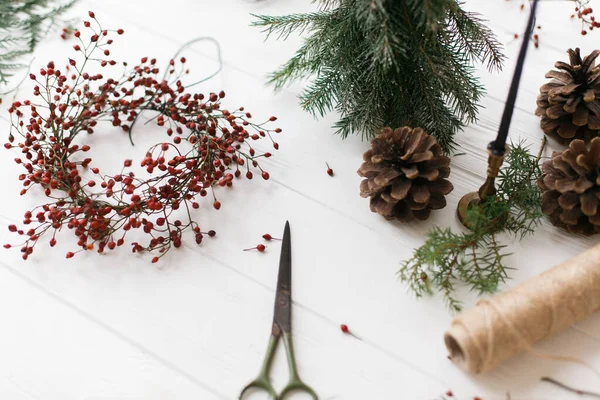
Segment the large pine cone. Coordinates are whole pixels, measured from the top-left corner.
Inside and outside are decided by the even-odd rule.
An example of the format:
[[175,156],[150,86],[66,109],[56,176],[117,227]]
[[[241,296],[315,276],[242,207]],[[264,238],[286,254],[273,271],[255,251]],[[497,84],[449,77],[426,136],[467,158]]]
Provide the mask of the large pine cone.
[[575,140],[570,143],[569,148],[562,152],[554,152],[551,159],[543,163],[542,168],[543,173],[538,182],[539,187],[543,190],[542,203],[542,211],[549,216],[554,225],[562,227],[573,233],[579,233],[589,235],[600,232],[600,214],[599,210],[600,186],[600,136],[592,140],[588,149],[582,140]]
[[358,170],[359,175],[366,178],[361,182],[360,193],[362,197],[370,197],[370,210],[378,213],[390,220],[397,219],[404,222],[409,222],[415,218],[422,220],[429,218],[431,210],[440,209],[446,206],[445,196],[453,190],[453,185],[446,179],[450,173],[450,159],[442,154],[441,147],[434,137],[427,134],[420,128],[415,129],[404,127],[393,130],[387,127],[371,141],[371,149],[363,154],[364,162]]
[[561,71],[552,70],[545,74],[546,78],[552,78],[552,81],[542,86],[537,101],[536,115],[542,116],[541,127],[546,134],[563,144],[567,144],[574,139],[582,139],[587,142],[599,134],[600,124],[600,96],[600,66],[595,66],[595,60],[599,55],[600,51],[596,50],[582,60],[579,48],[569,49],[570,65],[559,61],[554,66]]

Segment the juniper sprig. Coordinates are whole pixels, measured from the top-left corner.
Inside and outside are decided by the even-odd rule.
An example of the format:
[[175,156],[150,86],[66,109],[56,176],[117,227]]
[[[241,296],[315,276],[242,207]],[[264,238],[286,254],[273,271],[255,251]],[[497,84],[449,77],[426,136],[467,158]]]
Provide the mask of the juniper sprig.
[[408,283],[410,288],[418,297],[431,293],[435,290],[442,292],[451,311],[460,311],[461,305],[455,294],[455,285],[459,282],[468,286],[479,294],[495,292],[500,284],[506,280],[510,269],[504,261],[508,254],[499,239],[500,234],[504,233],[520,238],[532,234],[543,215],[541,208],[541,192],[537,185],[537,181],[541,174],[539,162],[545,143],[545,138],[537,157],[532,155],[522,143],[515,147],[506,158],[506,167],[501,170],[498,181],[496,197],[488,199],[479,206],[470,208],[467,214],[467,222],[473,229],[457,233],[448,228],[434,227],[427,235],[427,241],[413,253],[413,257],[403,263],[399,272],[400,279]]

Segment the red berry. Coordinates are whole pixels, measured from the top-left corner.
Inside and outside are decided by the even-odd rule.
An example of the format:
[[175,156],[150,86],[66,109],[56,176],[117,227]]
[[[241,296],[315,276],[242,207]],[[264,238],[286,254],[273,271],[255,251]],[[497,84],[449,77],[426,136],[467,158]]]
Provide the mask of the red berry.
[[16,225],[12,224],[8,226],[9,231],[12,232],[16,232],[17,230],[17,229]]
[[153,257],[152,262],[153,263],[157,263],[159,261],[159,257]]
[[331,168],[327,162],[326,161],[326,165],[328,169],[327,168],[327,173],[329,176],[333,176],[334,174],[333,170]]
[[268,119],[271,121],[272,121],[272,122],[277,120],[278,119],[274,116],[272,116]]
[[273,146],[277,151],[279,148],[279,144],[276,142],[275,143],[274,141]]
[[124,30],[122,29],[118,29],[117,32],[120,36],[121,35],[124,33]]
[[260,252],[264,252],[266,248],[266,246],[262,244],[260,244],[255,247],[246,249],[243,250],[245,251],[249,251],[256,250]]
[[219,201],[215,200],[213,204],[213,207],[218,210],[221,208],[221,203]]
[[270,177],[269,173],[265,171],[263,171],[261,175],[264,180],[268,180]]
[[12,246],[9,244],[5,244],[4,247],[6,249],[10,249]]
[[74,255],[74,253],[72,252],[67,252],[66,254],[66,258],[69,259],[73,257]]
[[344,333],[349,333],[349,329],[347,325],[346,324],[342,324],[340,327],[341,331]]
[[267,233],[262,236],[264,240],[270,241],[273,240],[280,240],[282,239],[272,237],[271,235]]
[[446,392],[446,396],[451,397],[453,397],[453,392],[449,390]]
[[214,237],[216,235],[216,231],[212,230],[210,230],[209,229],[208,234],[210,237]]
[[124,161],[124,166],[127,167],[131,167],[132,165],[132,160],[129,159]]
[[91,11],[89,11],[88,14],[90,18],[95,18],[95,13]]

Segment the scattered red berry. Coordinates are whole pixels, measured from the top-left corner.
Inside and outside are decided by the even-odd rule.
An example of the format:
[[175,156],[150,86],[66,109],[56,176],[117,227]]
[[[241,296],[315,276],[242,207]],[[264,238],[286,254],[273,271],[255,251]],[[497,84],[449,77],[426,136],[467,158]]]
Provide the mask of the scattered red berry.
[[266,250],[266,246],[262,244],[259,244],[255,247],[242,250],[245,251],[249,251],[256,250],[260,252],[264,252]]
[[326,161],[327,170],[327,174],[332,177],[334,176],[334,171],[333,173],[332,167],[331,169],[329,165]]
[[216,236],[216,232],[213,230],[209,230],[207,234],[211,237],[212,237]]
[[280,240],[282,239],[272,237],[270,234],[267,233],[262,236],[264,240],[268,241],[275,240]]
[[345,324],[341,324],[340,327],[341,331],[346,334],[350,335],[359,340],[362,340],[348,329],[350,328]]

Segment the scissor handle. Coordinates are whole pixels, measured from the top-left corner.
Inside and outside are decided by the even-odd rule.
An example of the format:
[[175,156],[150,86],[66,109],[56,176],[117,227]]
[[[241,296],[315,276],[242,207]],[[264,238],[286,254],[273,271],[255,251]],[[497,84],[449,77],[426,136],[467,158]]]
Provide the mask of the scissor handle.
[[252,388],[257,389],[261,389],[267,392],[273,400],[277,400],[277,394],[269,379],[269,371],[280,335],[280,331],[273,328],[272,334],[270,337],[266,354],[260,371],[258,377],[247,385],[241,392],[239,398],[241,400],[247,391]]
[[310,395],[314,400],[318,400],[318,397],[314,391],[311,387],[305,384],[297,377],[294,379],[290,379],[290,382],[286,385],[277,398],[277,400],[284,400],[285,396],[290,393],[295,391],[299,391],[304,392]]
[[297,371],[291,335],[291,332],[282,331],[284,345],[286,350],[289,370],[289,381],[280,394],[277,400],[283,400],[286,395],[293,391],[302,391],[310,395],[314,400],[318,400],[318,397],[311,387],[302,382]]
[[277,394],[274,388],[271,384],[268,377],[260,376],[250,383],[242,390],[238,399],[242,400],[244,395],[248,390],[253,389],[261,389],[267,392],[271,398],[271,400],[277,400]]

